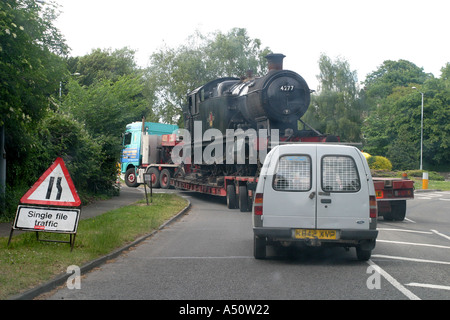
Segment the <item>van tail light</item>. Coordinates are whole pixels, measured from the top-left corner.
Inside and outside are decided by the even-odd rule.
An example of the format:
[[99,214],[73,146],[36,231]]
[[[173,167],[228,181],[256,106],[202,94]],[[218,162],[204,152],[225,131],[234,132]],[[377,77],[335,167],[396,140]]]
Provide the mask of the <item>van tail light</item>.
[[254,215],[262,215],[263,213],[263,194],[261,193],[257,193],[255,194],[254,203]]
[[370,212],[369,214],[370,218],[377,218],[377,204],[376,197],[374,196],[369,196],[369,202]]

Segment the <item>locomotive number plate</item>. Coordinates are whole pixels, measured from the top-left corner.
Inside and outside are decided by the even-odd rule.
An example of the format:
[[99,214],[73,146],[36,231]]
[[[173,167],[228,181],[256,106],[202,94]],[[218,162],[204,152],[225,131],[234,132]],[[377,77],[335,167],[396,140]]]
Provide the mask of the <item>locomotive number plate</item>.
[[280,91],[286,92],[290,92],[294,91],[294,86],[292,85],[284,85],[280,87]]

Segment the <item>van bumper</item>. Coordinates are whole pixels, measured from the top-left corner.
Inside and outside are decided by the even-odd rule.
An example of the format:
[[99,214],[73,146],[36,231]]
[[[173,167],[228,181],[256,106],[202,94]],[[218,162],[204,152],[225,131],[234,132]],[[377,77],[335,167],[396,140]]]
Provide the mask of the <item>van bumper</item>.
[[[272,239],[296,240],[293,236],[294,232],[294,228],[275,228],[253,227],[254,236],[265,237]],[[329,241],[350,240],[375,240],[378,235],[378,230],[339,230],[339,235],[338,239]]]

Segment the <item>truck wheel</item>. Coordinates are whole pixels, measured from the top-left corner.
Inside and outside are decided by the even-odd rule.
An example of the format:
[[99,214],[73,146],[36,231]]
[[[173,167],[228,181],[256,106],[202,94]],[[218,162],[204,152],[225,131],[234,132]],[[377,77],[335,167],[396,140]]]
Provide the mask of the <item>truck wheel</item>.
[[254,235],[254,258],[257,259],[262,259],[266,258],[266,239],[262,237],[257,237],[259,236]]
[[237,209],[238,205],[236,197],[235,187],[234,184],[231,184],[227,186],[227,207],[230,209]]
[[383,215],[384,220],[388,221],[392,221],[394,220],[394,216],[392,210],[392,209],[391,207],[391,211],[387,212],[384,212]]
[[241,212],[248,212],[249,210],[249,200],[247,188],[244,184],[244,186],[239,186],[239,207]]
[[160,186],[162,189],[166,189],[170,188],[170,184],[171,174],[169,170],[167,169],[163,169],[160,174]]
[[370,259],[372,250],[363,249],[359,246],[356,247],[356,251],[357,259],[360,261],[366,261]]
[[393,218],[393,219],[398,221],[402,221],[405,219],[406,213],[406,200],[398,200],[400,201],[395,201],[391,203],[391,207]]
[[155,167],[152,167],[147,171],[150,175],[150,179],[152,184],[152,188],[159,188],[160,186],[160,174],[159,170]]
[[128,187],[136,187],[138,186],[136,174],[135,168],[130,168],[126,171],[125,176],[125,182]]

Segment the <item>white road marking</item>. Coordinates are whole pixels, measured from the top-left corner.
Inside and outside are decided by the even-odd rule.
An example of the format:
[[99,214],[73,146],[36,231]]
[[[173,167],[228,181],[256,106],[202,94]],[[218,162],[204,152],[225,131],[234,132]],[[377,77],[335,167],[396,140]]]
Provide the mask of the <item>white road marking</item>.
[[394,256],[384,255],[376,254],[372,254],[372,258],[381,258],[386,259],[401,260],[414,262],[427,263],[439,264],[450,265],[450,262],[445,261],[441,261],[422,259],[413,258]]
[[371,266],[390,283],[407,297],[411,300],[421,300],[421,299],[401,284],[389,274],[371,260],[370,259],[366,262]]
[[431,284],[412,283],[406,284],[404,284],[408,286],[421,287],[435,289],[446,290],[450,290],[450,286],[437,285]]
[[431,244],[419,243],[405,242],[399,241],[383,240],[377,239],[376,242],[387,243],[400,244],[407,245],[420,246],[433,247],[437,248],[450,249],[450,246],[435,245]]
[[433,230],[431,229],[432,232],[449,240],[450,240],[450,236],[448,236],[439,232],[435,230]]
[[377,230],[386,231],[393,231],[406,232],[417,233],[428,234],[432,234],[432,232],[430,231],[421,231],[408,229],[404,229],[386,228],[377,228]]

